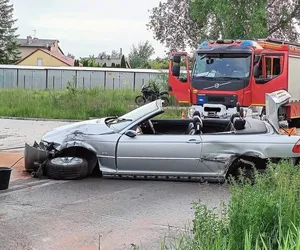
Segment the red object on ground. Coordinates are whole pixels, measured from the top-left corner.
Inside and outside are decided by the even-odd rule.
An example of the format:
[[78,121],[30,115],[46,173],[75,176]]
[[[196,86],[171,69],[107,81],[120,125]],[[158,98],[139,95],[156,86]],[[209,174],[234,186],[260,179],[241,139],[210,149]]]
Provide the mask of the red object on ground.
[[181,117],[182,119],[186,119],[186,116],[184,110],[182,110],[182,113]]
[[[11,175],[10,182],[18,180],[30,178],[30,173],[25,172],[24,163],[24,159],[22,159],[12,167],[13,171],[12,169]],[[23,153],[16,153],[4,152],[6,153],[1,152],[0,155],[0,166],[3,167],[10,167],[17,161],[22,157],[23,157]]]

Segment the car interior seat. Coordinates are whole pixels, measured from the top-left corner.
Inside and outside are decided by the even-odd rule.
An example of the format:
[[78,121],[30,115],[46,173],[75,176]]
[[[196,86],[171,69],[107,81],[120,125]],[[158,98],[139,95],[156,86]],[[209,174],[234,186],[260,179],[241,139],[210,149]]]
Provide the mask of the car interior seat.
[[203,124],[202,119],[201,119],[199,111],[196,111],[193,113],[192,122],[189,123],[188,128],[188,134],[191,135],[198,134],[202,134],[202,130]]
[[240,115],[241,114],[233,114],[231,117],[231,122],[233,125],[234,129],[238,130],[242,130],[245,129],[246,120],[243,119]]

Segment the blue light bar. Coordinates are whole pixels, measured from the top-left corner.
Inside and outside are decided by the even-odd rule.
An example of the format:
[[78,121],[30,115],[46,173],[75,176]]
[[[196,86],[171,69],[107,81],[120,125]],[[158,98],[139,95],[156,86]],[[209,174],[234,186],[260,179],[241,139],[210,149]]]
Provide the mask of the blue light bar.
[[243,48],[252,47],[261,48],[261,47],[257,42],[250,40],[243,40],[241,43],[241,47]]
[[204,47],[208,45],[208,41],[205,41],[201,43],[200,46],[200,47]]

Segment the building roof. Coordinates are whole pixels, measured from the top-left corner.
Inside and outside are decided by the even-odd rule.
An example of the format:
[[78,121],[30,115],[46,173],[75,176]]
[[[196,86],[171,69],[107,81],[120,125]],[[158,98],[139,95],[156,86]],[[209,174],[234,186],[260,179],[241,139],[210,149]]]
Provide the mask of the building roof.
[[23,47],[47,47],[53,44],[59,40],[53,39],[45,39],[31,38],[29,44],[27,39],[17,39],[18,43]]
[[35,53],[39,50],[49,55],[66,64],[70,66],[74,66],[74,59],[68,57],[64,55],[57,51],[52,52],[46,49],[39,48],[37,49],[25,57],[20,60],[17,64],[18,64]]
[[[101,63],[102,64],[106,63],[106,64],[109,68],[112,64],[113,62],[116,66],[116,64],[121,64],[121,57],[120,59],[112,58],[110,59],[106,58],[100,59],[102,58],[95,58],[95,62],[97,63]],[[129,61],[125,58],[125,61],[127,68],[131,68]],[[88,59],[90,58],[85,58]]]
[[[28,47],[43,48],[47,48],[48,50],[48,46],[50,46],[57,42],[59,43],[59,40],[55,39],[41,39],[34,37],[29,36],[25,39],[17,39],[18,44],[19,42],[20,47]],[[58,45],[58,48],[62,54],[64,54],[60,47]]]

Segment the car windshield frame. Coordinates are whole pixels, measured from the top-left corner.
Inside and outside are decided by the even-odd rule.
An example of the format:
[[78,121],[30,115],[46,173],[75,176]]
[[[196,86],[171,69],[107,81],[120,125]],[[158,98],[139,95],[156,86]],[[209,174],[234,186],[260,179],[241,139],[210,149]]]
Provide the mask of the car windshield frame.
[[106,125],[112,129],[116,132],[120,132],[129,127],[130,126],[132,126],[142,120],[156,113],[163,112],[162,108],[159,106],[157,101],[154,101],[149,103],[132,110],[129,112],[119,117],[115,116],[116,117],[111,117],[105,120]]
[[[229,53],[231,52],[223,53],[210,53],[200,52],[202,53],[197,53],[192,73],[192,78],[197,79],[201,78],[210,80],[245,79],[249,78],[251,68],[252,54],[248,52],[236,53]],[[239,68],[243,70],[238,73],[234,74],[229,72],[231,67],[232,73],[235,68]]]

